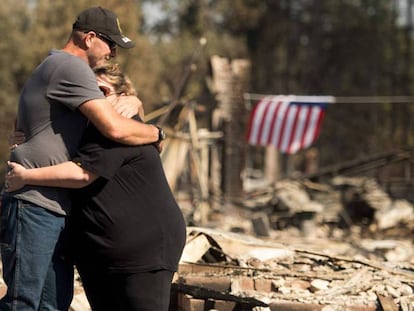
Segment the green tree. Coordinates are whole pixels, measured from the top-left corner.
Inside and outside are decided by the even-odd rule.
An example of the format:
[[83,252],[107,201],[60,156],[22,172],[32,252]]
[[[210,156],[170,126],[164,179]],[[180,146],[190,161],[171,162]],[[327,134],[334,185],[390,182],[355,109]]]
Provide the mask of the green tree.
[[[0,7],[0,18],[2,22],[0,26],[1,39],[0,44],[0,65],[2,69],[0,73],[0,96],[2,99],[0,103],[0,138],[0,159],[1,163],[5,163],[9,151],[8,147],[7,138],[11,131],[14,123],[18,100],[18,93],[21,86],[24,82],[24,72],[25,68],[24,55],[24,51],[27,46],[26,35],[30,27],[29,9],[26,2],[19,0],[17,1],[5,0]],[[3,175],[4,165],[0,166],[0,181]]]
[[[124,33],[136,42],[137,47],[130,50],[119,50],[118,62],[132,78],[148,113],[163,103],[167,103],[175,96],[178,86],[196,51],[195,67],[182,99],[187,102],[194,100],[211,108],[214,104],[208,91],[209,59],[213,54],[230,58],[248,58],[251,62],[251,89],[253,93],[274,94],[321,94],[339,96],[411,95],[413,86],[412,46],[412,18],[410,9],[405,10],[407,16],[401,16],[397,6],[397,0],[344,0],[340,1],[320,0],[185,0],[106,0],[99,3],[116,12],[120,18]],[[5,0],[0,8],[2,40],[0,44],[0,62],[2,69],[0,76],[0,90],[3,100],[0,106],[1,115],[0,134],[6,137],[14,118],[20,90],[31,71],[47,54],[51,48],[61,48],[67,40],[73,21],[81,10],[97,3],[89,0],[68,1],[60,0]],[[383,103],[379,104],[337,104],[329,107],[317,145],[321,151],[322,163],[327,164],[393,147],[412,143],[412,105]],[[141,10],[142,4],[158,7],[157,20],[153,20]],[[1,155],[8,153],[5,138],[0,144]],[[207,45],[198,51],[200,38],[207,39]],[[412,0],[403,0],[399,2],[412,7]]]

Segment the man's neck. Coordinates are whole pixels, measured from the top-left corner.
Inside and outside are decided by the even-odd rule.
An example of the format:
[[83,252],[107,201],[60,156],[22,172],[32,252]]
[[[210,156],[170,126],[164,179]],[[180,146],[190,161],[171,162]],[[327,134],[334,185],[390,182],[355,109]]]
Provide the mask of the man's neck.
[[84,50],[75,45],[72,41],[70,41],[63,47],[62,51],[73,55],[80,58],[89,64],[87,56]]

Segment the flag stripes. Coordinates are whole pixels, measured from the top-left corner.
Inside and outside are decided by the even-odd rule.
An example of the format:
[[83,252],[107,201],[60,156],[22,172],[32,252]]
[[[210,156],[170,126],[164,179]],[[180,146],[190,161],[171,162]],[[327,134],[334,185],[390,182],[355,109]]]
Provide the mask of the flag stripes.
[[260,100],[253,110],[250,117],[247,133],[247,140],[250,145],[271,145],[275,147],[283,153],[293,154],[302,149],[309,147],[316,139],[319,135],[322,122],[327,104],[333,102],[333,98],[328,96],[267,96]]

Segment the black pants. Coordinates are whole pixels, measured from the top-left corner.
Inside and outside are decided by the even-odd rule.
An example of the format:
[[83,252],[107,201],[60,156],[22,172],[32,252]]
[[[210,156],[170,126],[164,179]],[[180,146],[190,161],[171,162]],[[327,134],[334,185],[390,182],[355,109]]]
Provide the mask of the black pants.
[[109,273],[106,271],[90,265],[83,265],[79,263],[77,267],[82,280],[86,295],[93,311],[168,311],[170,300],[170,294],[173,272],[166,270],[162,270],[134,273]]

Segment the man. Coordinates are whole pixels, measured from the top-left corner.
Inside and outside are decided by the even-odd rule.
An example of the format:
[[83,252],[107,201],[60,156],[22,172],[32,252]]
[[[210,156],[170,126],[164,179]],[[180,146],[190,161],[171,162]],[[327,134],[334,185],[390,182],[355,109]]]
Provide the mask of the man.
[[[18,164],[9,162],[11,169],[6,177],[8,185],[7,191],[14,191],[27,184],[47,186],[62,186],[70,188],[82,188],[76,191],[76,202],[71,212],[67,230],[71,232],[69,241],[73,241],[73,257],[89,302],[94,311],[120,310],[125,311],[168,311],[170,300],[171,282],[178,265],[186,239],[185,221],[166,179],[158,151],[151,145],[128,146],[114,142],[102,136],[90,123],[84,134],[77,156],[72,160],[53,166],[31,169],[27,169]],[[115,64],[108,65],[94,68],[99,84],[107,96],[112,98],[135,93],[134,87]]]
[[[24,133],[26,141],[11,151],[10,160],[17,162],[28,168],[47,166],[67,161],[74,155],[77,149],[88,119],[104,136],[121,143],[132,145],[158,142],[162,137],[162,130],[121,116],[115,111],[99,89],[92,68],[103,64],[116,55],[116,46],[131,49],[134,45],[131,40],[122,34],[117,17],[112,11],[99,7],[93,7],[81,12],[74,24],[70,38],[62,50],[52,50],[47,58],[36,68],[24,87],[20,97],[16,127],[16,130]],[[0,302],[0,310],[68,310],[73,296],[73,268],[71,263],[61,255],[66,217],[71,207],[68,189],[59,188],[27,186],[9,195],[4,194],[2,200],[0,237],[3,268],[3,277],[8,287],[6,295]],[[137,97],[126,97],[122,99],[128,101],[125,107],[131,106],[131,101],[137,109],[140,103]]]

